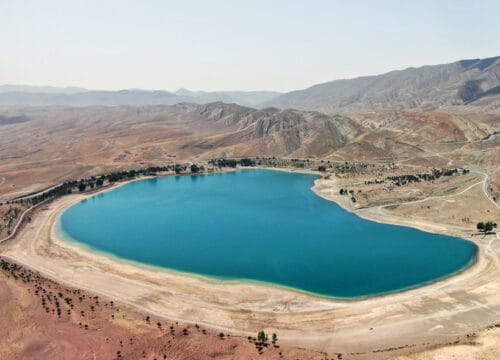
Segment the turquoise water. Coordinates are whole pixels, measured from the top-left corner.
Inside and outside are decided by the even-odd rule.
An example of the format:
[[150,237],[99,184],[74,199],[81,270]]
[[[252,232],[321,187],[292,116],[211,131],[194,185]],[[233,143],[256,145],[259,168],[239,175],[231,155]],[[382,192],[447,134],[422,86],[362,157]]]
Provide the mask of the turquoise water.
[[267,170],[244,170],[220,174],[156,178],[134,182],[84,200],[70,207],[60,217],[60,231],[72,239],[94,248],[126,259],[176,270],[226,279],[247,279],[277,284],[327,296],[348,298],[386,293],[420,285],[461,270],[475,259],[477,249],[475,245],[462,239],[428,233],[411,228],[377,223],[365,220],[316,195],[310,189],[316,176]]

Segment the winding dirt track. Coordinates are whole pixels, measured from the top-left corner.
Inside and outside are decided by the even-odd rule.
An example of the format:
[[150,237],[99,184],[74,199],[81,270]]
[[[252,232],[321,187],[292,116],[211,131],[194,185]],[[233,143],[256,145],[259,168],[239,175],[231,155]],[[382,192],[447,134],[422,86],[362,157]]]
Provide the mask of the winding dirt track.
[[493,204],[495,208],[500,210],[500,205],[495,202],[495,201],[490,195],[487,190],[489,175],[486,173],[478,171],[470,171],[472,172],[483,175],[484,177],[482,189],[484,196]]
[[[40,272],[62,283],[89,290],[116,300],[145,312],[170,319],[197,323],[241,334],[253,333],[261,329],[277,332],[284,344],[331,352],[361,352],[360,357],[374,358],[373,350],[402,347],[402,351],[450,341],[500,320],[500,243],[490,236],[475,236],[471,239],[480,249],[477,263],[460,274],[424,287],[395,294],[354,301],[345,301],[315,297],[282,288],[246,283],[217,281],[134,264],[91,252],[81,247],[58,238],[56,228],[58,217],[63,209],[84,198],[84,195],[69,195],[47,205],[19,235],[17,239],[3,244],[2,255]],[[409,225],[431,231],[467,236],[467,231],[461,228],[452,228],[429,223],[412,221]],[[313,191],[326,198],[330,189],[318,179]],[[405,224],[403,220],[384,216],[383,221]],[[365,210],[358,215],[369,218],[377,215]]]

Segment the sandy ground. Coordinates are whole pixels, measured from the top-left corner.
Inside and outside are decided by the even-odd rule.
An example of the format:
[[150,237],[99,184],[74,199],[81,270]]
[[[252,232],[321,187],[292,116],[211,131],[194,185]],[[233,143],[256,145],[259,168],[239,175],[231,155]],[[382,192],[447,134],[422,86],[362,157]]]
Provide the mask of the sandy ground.
[[500,327],[490,327],[473,338],[470,344],[458,344],[441,347],[437,349],[427,350],[419,353],[399,356],[395,357],[394,360],[479,360],[496,360],[500,358],[500,331]]
[[[55,228],[61,210],[86,197],[80,194],[63,197],[45,207],[15,240],[2,245],[2,256],[28,266],[61,283],[91,291],[152,315],[167,319],[199,324],[241,335],[252,334],[261,329],[278,333],[281,343],[325,352],[331,356],[341,352],[345,358],[375,359],[408,354],[432,347],[456,343],[471,344],[473,333],[500,322],[500,241],[496,235],[470,237],[470,229],[389,215],[376,208],[356,210],[359,215],[380,221],[408,224],[425,230],[467,237],[479,246],[479,254],[477,263],[458,275],[420,288],[399,293],[353,301],[320,298],[281,288],[247,283],[217,281],[135,264],[92,252],[82,247],[59,238]],[[317,180],[313,191],[342,205],[343,198],[338,199],[331,180]]]

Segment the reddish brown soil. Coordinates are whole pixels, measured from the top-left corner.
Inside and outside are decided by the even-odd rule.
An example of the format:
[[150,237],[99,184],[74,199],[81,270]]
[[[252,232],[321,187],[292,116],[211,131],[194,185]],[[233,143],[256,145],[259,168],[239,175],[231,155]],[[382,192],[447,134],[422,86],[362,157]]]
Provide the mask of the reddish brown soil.
[[265,346],[258,347],[254,340],[226,334],[221,338],[219,333],[193,325],[180,324],[151,316],[147,322],[146,316],[102,297],[96,297],[85,291],[60,285],[30,270],[0,258],[0,313],[1,323],[8,326],[0,326],[0,359],[197,359],[326,359],[322,354],[298,349],[289,349],[274,345],[270,342]]

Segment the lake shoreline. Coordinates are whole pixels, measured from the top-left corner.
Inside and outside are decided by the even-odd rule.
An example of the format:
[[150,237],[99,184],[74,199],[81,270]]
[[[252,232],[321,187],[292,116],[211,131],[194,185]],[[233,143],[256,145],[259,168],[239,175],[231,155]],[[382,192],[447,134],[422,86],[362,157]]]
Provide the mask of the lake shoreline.
[[[397,293],[347,301],[320,298],[290,290],[260,284],[212,283],[181,274],[171,274],[121,263],[75,246],[57,236],[55,227],[58,217],[65,208],[97,193],[69,195],[55,201],[37,214],[32,223],[21,232],[16,240],[7,244],[1,255],[41,272],[57,281],[99,293],[148,313],[170,319],[203,324],[218,329],[227,329],[243,335],[252,333],[261,328],[278,332],[283,342],[323,351],[369,351],[417,341],[426,349],[428,341],[434,344],[465,333],[459,326],[449,326],[425,334],[430,329],[426,314],[434,308],[436,319],[454,319],[466,309],[440,312],[429,299],[442,299],[444,289],[470,293],[485,292],[489,295],[484,300],[496,309],[500,304],[498,275],[490,259],[486,256],[488,241],[477,243],[479,249],[476,263],[459,273],[433,283]],[[393,338],[388,339],[382,334],[368,330],[374,325],[392,330]],[[489,325],[483,317],[478,316],[478,320],[468,326],[472,329],[479,329]],[[390,314],[399,314],[406,319],[403,323],[386,318]],[[410,311],[401,304],[413,307],[418,304],[421,310]],[[364,336],[364,343],[360,344],[355,341],[356,336]],[[322,179],[316,179],[313,191],[319,191],[316,182]],[[343,320],[349,318],[350,325]],[[433,230],[442,231],[438,226]],[[117,186],[103,190],[109,191]]]
[[[427,280],[417,283],[389,290],[358,295],[343,296],[312,291],[291,285],[287,285],[277,282],[247,278],[243,278],[227,276],[218,276],[194,271],[182,270],[145,261],[136,260],[125,256],[120,256],[115,254],[111,251],[102,250],[97,246],[92,245],[74,238],[64,230],[61,217],[64,212],[75,204],[71,204],[60,212],[54,228],[54,237],[61,240],[61,242],[66,241],[83,251],[96,253],[112,261],[139,267],[145,270],[156,271],[163,271],[176,275],[193,277],[209,283],[220,283],[229,285],[236,284],[243,284],[259,286],[265,286],[297,292],[310,296],[329,300],[349,302],[357,301],[377,297],[386,296],[426,286],[441,281],[445,280],[450,277],[455,276],[473,266],[477,261],[479,249],[474,243],[474,253],[468,261],[461,267],[449,273]],[[280,168],[281,172],[290,173],[308,174],[317,176],[321,175],[313,171],[289,171]],[[367,221],[373,221],[373,220],[357,215],[355,211],[350,210],[340,206],[343,210],[353,214]],[[276,168],[242,168],[246,170],[259,170],[276,171]],[[315,191],[315,184],[311,189],[314,195],[327,200],[331,201]],[[215,174],[192,174],[192,176],[209,176]],[[148,177],[140,180],[156,179],[153,177]],[[314,183],[322,179],[321,177],[314,179]],[[402,225],[391,223],[390,225],[400,226]],[[115,186],[112,191],[118,188],[122,186]],[[127,182],[118,185],[124,185],[132,182]],[[94,197],[101,192],[89,196]],[[84,201],[90,197],[88,197],[78,202]],[[418,229],[422,231],[432,233],[432,232]]]

